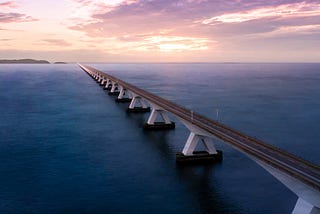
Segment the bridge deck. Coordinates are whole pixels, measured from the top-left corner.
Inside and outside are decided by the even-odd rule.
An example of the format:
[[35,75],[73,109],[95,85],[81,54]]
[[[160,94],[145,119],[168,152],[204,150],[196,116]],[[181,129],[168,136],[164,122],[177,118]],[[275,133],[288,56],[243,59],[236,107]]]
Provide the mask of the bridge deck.
[[191,116],[191,111],[170,101],[164,99],[151,93],[137,87],[115,77],[107,74],[89,66],[79,65],[83,70],[87,72],[89,71],[94,72],[119,84],[125,88],[153,103],[182,119],[189,122],[210,133],[216,137],[249,155],[260,161],[265,163],[301,181],[307,185],[319,191],[320,191],[320,166],[314,164],[308,161],[270,145],[257,139],[244,134],[218,122],[207,118],[197,113],[193,112],[193,116]]

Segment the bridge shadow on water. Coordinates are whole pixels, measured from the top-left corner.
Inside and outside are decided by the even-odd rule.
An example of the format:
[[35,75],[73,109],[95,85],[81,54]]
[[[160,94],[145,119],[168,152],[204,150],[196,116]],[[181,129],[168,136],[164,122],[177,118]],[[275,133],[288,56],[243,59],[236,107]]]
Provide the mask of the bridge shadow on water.
[[[179,164],[175,162],[175,155],[178,151],[172,140],[175,139],[174,135],[179,135],[179,132],[175,130],[157,131],[149,131],[143,129],[142,125],[147,119],[148,114],[133,114],[127,113],[125,117],[129,123],[132,123],[138,129],[140,129],[143,134],[143,138],[149,143],[147,145],[154,151],[156,156],[161,156],[161,161],[164,161],[168,168],[171,168],[177,181],[187,193],[186,193],[192,200],[196,207],[193,207],[197,213],[243,213],[238,205],[225,195],[223,195],[223,189],[215,177],[215,172],[222,167],[223,163],[191,164],[186,165],[184,164]],[[121,108],[126,109],[128,105],[120,103],[117,105]],[[177,128],[180,128],[179,123]]]

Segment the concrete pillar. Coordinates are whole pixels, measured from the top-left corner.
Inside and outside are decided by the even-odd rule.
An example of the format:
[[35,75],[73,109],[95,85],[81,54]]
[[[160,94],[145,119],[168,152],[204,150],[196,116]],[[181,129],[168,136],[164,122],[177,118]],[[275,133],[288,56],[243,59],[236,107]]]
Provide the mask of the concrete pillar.
[[129,106],[127,109],[127,112],[135,113],[150,112],[150,108],[145,100],[141,97],[131,92],[131,94],[133,97]]
[[[167,114],[167,111],[166,111],[160,107],[154,104],[151,104],[152,108],[151,114],[150,115],[147,121],[144,125],[145,130],[146,129],[157,130],[170,129],[174,129],[175,127],[175,123],[171,121]],[[160,116],[161,121],[156,121]]]
[[104,89],[105,90],[110,90],[112,86],[112,81],[110,79],[106,79],[106,83]]
[[125,88],[121,86],[119,86],[120,91],[118,96],[116,100],[116,102],[123,102],[121,103],[127,102],[131,102],[132,98],[132,96],[130,92],[130,91]]
[[101,83],[100,82],[101,87],[102,85],[103,87],[106,82],[106,80],[103,76]]
[[120,92],[119,91],[119,87],[120,87],[118,83],[116,82],[112,82],[112,86],[110,92],[107,94],[111,95],[115,95],[118,96]]
[[[184,120],[180,118],[183,123],[190,131],[190,133],[182,152],[178,152],[176,155],[176,161],[180,163],[201,162],[220,162],[222,159],[222,151],[216,149],[214,145],[212,140],[214,136],[189,122]],[[205,149],[205,151],[195,151],[197,146],[200,142],[202,143]]]
[[190,134],[188,138],[182,153],[187,156],[193,155],[193,153],[195,150],[195,149],[199,142],[202,142],[208,154],[217,154],[217,152],[212,141],[212,139],[206,136],[199,135],[192,132],[190,132]]
[[301,198],[298,198],[297,202],[292,212],[292,214],[320,214],[320,209],[314,206]]

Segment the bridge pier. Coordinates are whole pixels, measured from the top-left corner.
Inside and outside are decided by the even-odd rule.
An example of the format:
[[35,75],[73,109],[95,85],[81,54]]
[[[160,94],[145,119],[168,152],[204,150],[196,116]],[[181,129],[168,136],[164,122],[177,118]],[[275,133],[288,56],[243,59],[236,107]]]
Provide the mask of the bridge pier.
[[294,177],[287,174],[265,163],[254,158],[249,155],[249,156],[272,175],[289,189],[298,196],[298,199],[294,208],[292,212],[292,214],[320,214],[320,198],[319,189],[314,188],[307,185],[303,182],[299,180]]
[[[161,130],[174,129],[175,127],[175,123],[171,121],[167,114],[167,111],[166,111],[158,106],[153,104],[151,104],[152,108],[152,110],[147,122],[145,124],[144,122],[143,128],[149,130]],[[156,122],[156,121],[159,116],[161,117],[162,121],[160,122]]]
[[102,84],[105,80],[105,77],[102,76],[98,82],[99,82],[100,86],[102,86]]
[[150,108],[147,104],[145,100],[141,97],[131,92],[133,96],[132,100],[128,108],[127,107],[127,112],[130,113],[150,112]]
[[99,85],[104,87],[104,85],[105,85],[107,80],[103,77],[100,83],[101,84]]
[[298,198],[298,199],[295,206],[293,212],[292,210],[292,214],[320,214],[320,209],[314,206],[301,198]]
[[97,83],[98,82],[101,80],[101,76],[99,75],[97,75],[96,79],[95,77]]
[[112,81],[109,79],[107,79],[106,82],[105,87],[102,89],[107,90],[111,90],[112,86]]
[[130,91],[125,88],[121,86],[120,87],[120,91],[118,96],[115,101],[121,103],[131,102],[132,98],[132,96],[130,92]]
[[[177,153],[176,156],[176,161],[181,163],[182,162],[221,162],[222,160],[222,151],[216,149],[212,140],[213,136],[205,131],[202,130],[196,126],[186,121],[182,120],[182,121],[186,127],[190,130],[190,134],[184,147],[182,152]],[[205,151],[196,151],[196,147],[200,142],[202,143],[205,149]]]
[[118,83],[114,82],[112,82],[112,86],[110,92],[107,94],[112,95],[117,95],[118,96],[120,92],[119,89],[119,87]]

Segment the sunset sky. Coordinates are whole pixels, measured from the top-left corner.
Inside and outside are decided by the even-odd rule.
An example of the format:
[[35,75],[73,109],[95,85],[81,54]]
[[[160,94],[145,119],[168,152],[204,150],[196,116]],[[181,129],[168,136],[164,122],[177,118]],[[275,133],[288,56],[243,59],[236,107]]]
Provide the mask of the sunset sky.
[[0,59],[10,59],[25,58],[46,59],[51,61],[86,62],[320,62],[320,0],[308,0],[304,1],[292,0],[143,0],[63,0],[56,1],[50,0],[12,0],[6,1],[0,0]]

